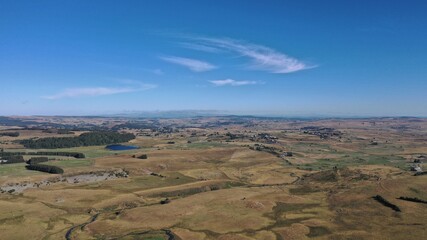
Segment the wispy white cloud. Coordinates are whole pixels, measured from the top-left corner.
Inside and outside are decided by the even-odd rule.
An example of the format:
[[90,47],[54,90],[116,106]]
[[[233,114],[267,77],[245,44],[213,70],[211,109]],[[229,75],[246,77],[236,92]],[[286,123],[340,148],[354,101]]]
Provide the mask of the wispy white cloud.
[[166,57],[160,57],[161,59],[165,61],[183,66],[188,68],[192,71],[197,72],[203,72],[212,70],[217,68],[217,66],[210,64],[210,63],[198,60],[187,58],[172,56],[168,56]]
[[289,73],[317,67],[316,65],[311,65],[273,49],[265,46],[248,43],[227,38],[215,38],[200,37],[196,38],[191,38],[191,40],[196,41],[198,46],[204,46],[208,48],[213,48],[225,50],[236,53],[242,56],[249,58],[252,62],[249,67],[252,69],[262,70],[274,73]]
[[211,83],[216,86],[236,86],[253,85],[259,83],[255,81],[239,81],[231,79],[224,79],[222,80],[216,80],[208,81]]
[[115,94],[126,93],[142,91],[158,87],[156,85],[150,84],[137,83],[133,82],[134,86],[120,87],[101,87],[79,88],[69,88],[52,95],[42,96],[42,98],[50,100],[54,100],[66,98],[72,98],[88,96],[95,96],[110,95]]
[[212,46],[208,46],[201,44],[192,43],[188,43],[184,42],[185,43],[180,43],[181,46],[185,48],[200,51],[212,53],[217,53],[222,52],[224,51],[220,49]]

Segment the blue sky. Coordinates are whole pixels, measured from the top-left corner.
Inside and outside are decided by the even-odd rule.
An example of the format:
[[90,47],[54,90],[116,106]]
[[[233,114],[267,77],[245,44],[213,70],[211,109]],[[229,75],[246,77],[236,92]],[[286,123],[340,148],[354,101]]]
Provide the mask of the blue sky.
[[0,0],[0,115],[80,115],[114,113],[134,111],[193,110],[220,110],[232,113],[296,116],[373,116],[398,115],[427,116],[427,1],[417,1],[206,1],[10,1]]

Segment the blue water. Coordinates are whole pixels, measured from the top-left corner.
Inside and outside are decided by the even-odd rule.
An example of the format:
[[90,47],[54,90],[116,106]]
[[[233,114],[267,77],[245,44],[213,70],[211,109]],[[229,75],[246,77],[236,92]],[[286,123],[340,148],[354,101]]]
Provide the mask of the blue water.
[[128,150],[137,149],[140,147],[128,145],[112,144],[114,145],[107,145],[106,148],[110,150],[117,151]]

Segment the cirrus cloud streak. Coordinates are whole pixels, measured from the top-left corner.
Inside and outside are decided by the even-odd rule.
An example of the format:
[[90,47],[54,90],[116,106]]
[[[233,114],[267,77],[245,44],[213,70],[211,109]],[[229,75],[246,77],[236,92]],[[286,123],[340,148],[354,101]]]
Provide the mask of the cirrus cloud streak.
[[44,96],[42,98],[50,100],[54,100],[66,98],[72,98],[90,96],[88,97],[107,95],[136,92],[141,91],[152,89],[158,86],[151,84],[142,84],[142,83],[137,86],[119,87],[99,87],[77,88],[69,88],[52,95]]
[[164,61],[179,65],[186,67],[192,71],[195,72],[203,72],[212,70],[217,68],[218,67],[214,65],[204,61],[193,59],[181,57],[172,56],[169,56],[165,57],[160,57],[160,59],[164,60]]
[[219,49],[235,53],[248,58],[252,62],[249,66],[250,69],[261,70],[273,73],[290,73],[317,67],[316,65],[310,65],[302,61],[287,55],[274,49],[260,45],[248,43],[228,38],[219,38],[200,37],[196,38],[191,38],[191,40],[196,42],[199,47],[197,48],[201,50],[203,45],[207,48]]
[[222,80],[216,80],[208,81],[211,83],[216,86],[236,86],[253,85],[259,83],[255,81],[239,81],[231,79],[224,79]]

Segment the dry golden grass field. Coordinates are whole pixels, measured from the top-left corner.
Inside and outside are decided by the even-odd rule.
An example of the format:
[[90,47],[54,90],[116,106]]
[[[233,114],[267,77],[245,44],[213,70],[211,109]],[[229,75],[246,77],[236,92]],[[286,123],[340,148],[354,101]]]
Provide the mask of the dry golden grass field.
[[[78,158],[49,155],[47,164],[64,168],[63,175],[26,170],[25,163],[0,164],[0,239],[207,239],[263,239],[267,240],[296,239],[425,239],[427,235],[427,203],[397,199],[403,197],[427,201],[427,174],[415,176],[410,166],[419,165],[422,169],[427,157],[427,119],[398,118],[300,120],[218,117],[182,119],[139,120],[140,127],[130,126],[115,127],[132,121],[120,118],[87,118],[29,117],[20,120],[31,121],[31,128],[1,126],[0,132],[20,132],[18,137],[0,136],[0,147],[5,152],[82,152],[86,158]],[[116,151],[105,149],[105,145],[57,149],[25,149],[19,140],[33,138],[58,137],[74,137],[91,130],[82,127],[67,134],[52,133],[36,128],[38,123],[46,125],[55,124],[86,126],[93,125],[135,134],[136,138],[125,144],[140,147],[132,150]],[[387,200],[385,204],[372,198],[378,195]],[[147,159],[137,158],[146,153]],[[390,204],[398,207],[400,211],[393,209]],[[33,156],[25,155],[26,160]]]

